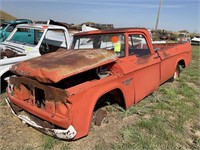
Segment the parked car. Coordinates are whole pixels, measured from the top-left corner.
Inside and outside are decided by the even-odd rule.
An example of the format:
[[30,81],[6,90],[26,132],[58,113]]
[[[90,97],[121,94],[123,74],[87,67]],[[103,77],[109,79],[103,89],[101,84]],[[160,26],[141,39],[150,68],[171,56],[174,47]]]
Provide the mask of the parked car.
[[191,39],[191,45],[200,45],[200,36],[195,36],[195,37]]
[[126,28],[116,29],[109,30],[99,30],[79,33],[74,35],[72,46],[70,50],[62,50],[54,52],[13,65],[10,71],[16,75],[6,79],[8,83],[7,92],[8,96],[6,100],[13,113],[24,122],[45,133],[61,139],[78,139],[87,135],[92,121],[96,125],[100,125],[106,116],[106,112],[102,108],[108,102],[113,103],[117,103],[121,106],[126,109],[142,100],[143,98],[157,90],[160,85],[179,76],[180,72],[180,67],[185,68],[191,63],[191,47],[190,43],[164,44],[160,44],[153,45],[148,30],[143,28]]
[[178,42],[190,42],[191,38],[190,39],[190,34],[186,33],[180,33],[177,39]]
[[150,30],[151,29],[148,29],[152,42],[152,44],[166,44],[166,40],[154,40],[156,39],[155,36],[155,32]]
[[166,40],[164,41],[169,40],[175,41],[176,39],[175,35],[171,33],[167,33],[165,32],[160,35],[160,40]]
[[168,40],[169,38],[169,34],[165,33],[164,32],[161,36],[160,34],[160,40]]
[[0,42],[3,42],[10,34],[18,24],[31,24],[32,22],[31,20],[25,19],[18,19],[16,20],[8,21],[4,21],[1,23],[0,32]]

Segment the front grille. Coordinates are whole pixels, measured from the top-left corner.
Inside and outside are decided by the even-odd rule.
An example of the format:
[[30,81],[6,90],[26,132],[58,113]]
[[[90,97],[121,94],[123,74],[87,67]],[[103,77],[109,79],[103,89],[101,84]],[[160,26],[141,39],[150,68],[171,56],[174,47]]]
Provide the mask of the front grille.
[[53,86],[43,84],[35,80],[23,77],[10,77],[10,84],[14,85],[14,95],[12,95],[18,99],[18,100],[27,102],[29,104],[35,106],[48,112],[52,114],[56,113],[56,112],[60,114],[66,114],[68,105],[70,103],[68,100],[68,94],[65,90],[53,87]]

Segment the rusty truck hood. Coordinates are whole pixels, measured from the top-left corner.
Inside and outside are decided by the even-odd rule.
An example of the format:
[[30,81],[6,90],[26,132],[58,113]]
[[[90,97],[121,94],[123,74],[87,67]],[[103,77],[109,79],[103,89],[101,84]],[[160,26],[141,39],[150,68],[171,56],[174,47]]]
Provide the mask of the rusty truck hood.
[[60,50],[52,53],[46,54],[42,56],[25,61],[14,65],[9,70],[19,75],[30,77],[36,79],[41,82],[50,83],[56,83],[62,80],[63,79],[74,75],[109,63],[116,61],[118,57],[117,56],[114,51],[101,49],[87,50],[66,50],[62,49]]

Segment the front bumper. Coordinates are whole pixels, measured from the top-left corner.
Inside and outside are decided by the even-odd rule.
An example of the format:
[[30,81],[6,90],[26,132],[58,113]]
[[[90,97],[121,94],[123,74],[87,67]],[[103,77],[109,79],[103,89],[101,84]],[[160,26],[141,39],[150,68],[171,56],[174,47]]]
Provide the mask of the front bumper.
[[72,139],[76,136],[77,132],[76,131],[72,125],[69,126],[68,129],[65,130],[61,129],[56,129],[46,128],[39,125],[28,117],[29,116],[23,115],[18,115],[12,107],[11,104],[11,102],[7,96],[6,101],[7,105],[9,106],[13,114],[19,118],[19,119],[23,121],[22,122],[27,124],[31,126],[44,133],[57,138],[62,139],[68,140]]

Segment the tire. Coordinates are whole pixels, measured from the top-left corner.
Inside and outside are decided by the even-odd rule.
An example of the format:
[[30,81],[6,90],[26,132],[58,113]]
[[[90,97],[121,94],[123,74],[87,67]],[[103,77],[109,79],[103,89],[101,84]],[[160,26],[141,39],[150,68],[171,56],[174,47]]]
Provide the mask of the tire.
[[95,112],[94,111],[92,122],[93,120],[94,125],[99,126],[101,126],[102,123],[108,123],[109,121],[107,114],[107,112],[101,108],[99,109]]
[[176,69],[173,75],[169,80],[171,82],[172,82],[176,79],[179,78],[181,70],[180,69],[180,65],[178,65],[177,64]]

